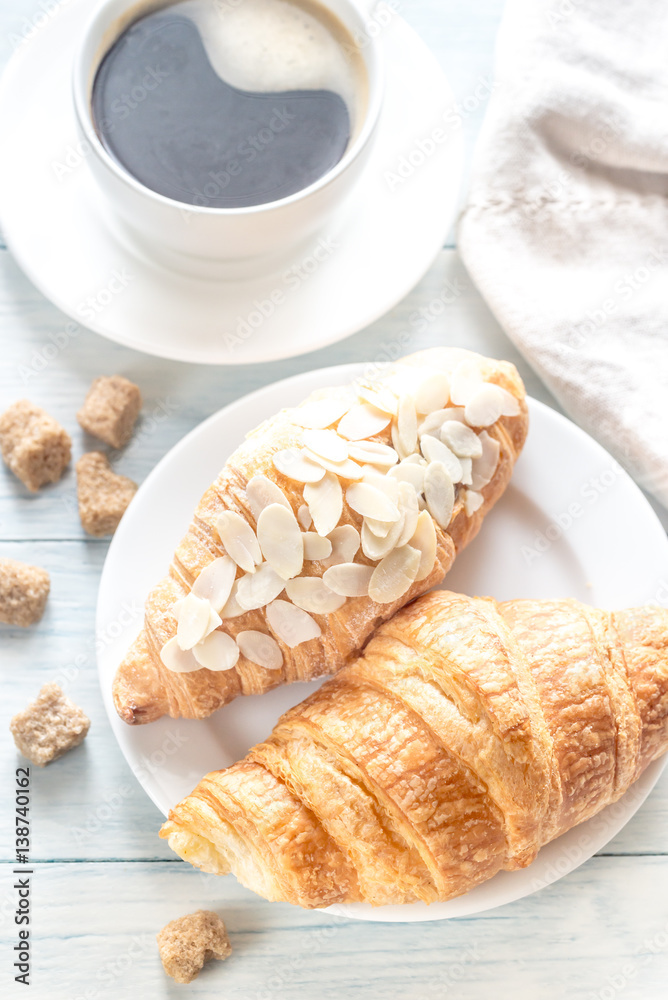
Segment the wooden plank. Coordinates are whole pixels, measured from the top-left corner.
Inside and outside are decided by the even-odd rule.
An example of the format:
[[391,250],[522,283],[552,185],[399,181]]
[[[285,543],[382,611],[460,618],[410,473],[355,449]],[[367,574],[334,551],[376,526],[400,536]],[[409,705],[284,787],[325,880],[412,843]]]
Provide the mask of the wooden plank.
[[[34,995],[48,1000],[182,996],[162,971],[153,935],[168,921],[199,908],[216,909],[227,922],[234,951],[227,963],[212,963],[188,989],[188,996],[237,998],[241,1000],[301,1000],[305,997],[327,1000],[395,1000],[438,1000],[451,995],[460,1000],[556,1000],[567,996],[571,1000],[658,1000],[664,996],[668,967],[668,858],[599,858],[537,894],[477,917],[443,922],[387,924],[350,921],[285,905],[264,903],[229,877],[202,876],[183,863],[40,865],[33,876],[33,909]],[[2,870],[0,926],[6,956],[15,929],[5,913],[14,901],[12,871]],[[2,975],[7,976],[8,962],[3,962]]]

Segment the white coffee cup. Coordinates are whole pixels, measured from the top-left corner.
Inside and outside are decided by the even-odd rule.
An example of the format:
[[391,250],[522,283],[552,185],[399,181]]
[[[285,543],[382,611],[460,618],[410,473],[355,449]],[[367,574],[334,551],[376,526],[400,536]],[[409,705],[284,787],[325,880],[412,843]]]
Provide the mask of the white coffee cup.
[[105,54],[124,30],[143,13],[156,8],[155,0],[144,3],[136,0],[104,0],[86,26],[76,55],[73,76],[73,92],[77,126],[90,151],[87,161],[97,184],[118,219],[145,248],[151,248],[210,261],[242,260],[265,254],[275,254],[310,239],[342,203],[355,185],[367,161],[382,106],[384,77],[382,57],[379,45],[369,34],[363,14],[354,0],[318,0],[319,4],[336,16],[354,39],[362,40],[359,49],[366,68],[368,96],[361,126],[340,161],[318,180],[302,190],[273,202],[242,208],[220,208],[184,204],[151,190],[131,175],[107,152],[96,131],[91,108],[91,93],[96,72]]

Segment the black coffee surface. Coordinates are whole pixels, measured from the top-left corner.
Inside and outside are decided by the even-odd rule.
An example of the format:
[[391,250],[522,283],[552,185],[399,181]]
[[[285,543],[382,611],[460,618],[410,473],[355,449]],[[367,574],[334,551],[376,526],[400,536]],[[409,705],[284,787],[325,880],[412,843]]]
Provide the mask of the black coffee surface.
[[344,155],[350,136],[350,119],[344,99],[330,90],[298,90],[257,94],[230,86],[213,70],[195,23],[184,17],[162,10],[139,19],[124,32],[106,54],[95,77],[92,96],[93,117],[98,135],[111,156],[147,188],[186,204],[228,208],[257,205],[280,199],[307,187],[331,169]]

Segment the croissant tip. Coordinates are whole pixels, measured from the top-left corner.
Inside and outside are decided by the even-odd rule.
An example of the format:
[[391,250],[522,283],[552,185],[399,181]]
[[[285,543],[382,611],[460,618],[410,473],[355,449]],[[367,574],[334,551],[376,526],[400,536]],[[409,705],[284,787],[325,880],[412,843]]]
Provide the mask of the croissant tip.
[[161,717],[165,713],[155,703],[147,704],[140,704],[132,700],[122,701],[115,695],[114,702],[117,713],[123,722],[129,725],[141,725],[155,720]]

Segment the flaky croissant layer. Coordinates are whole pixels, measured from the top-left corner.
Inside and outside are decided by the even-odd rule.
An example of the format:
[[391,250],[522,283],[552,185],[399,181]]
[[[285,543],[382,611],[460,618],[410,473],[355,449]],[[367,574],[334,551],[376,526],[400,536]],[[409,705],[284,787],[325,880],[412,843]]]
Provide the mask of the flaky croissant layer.
[[464,893],[500,870],[528,866],[542,846],[619,798],[650,762],[668,749],[668,611],[654,606],[609,613],[569,600],[519,600],[502,603],[440,591],[421,597],[379,628],[360,657],[280,719],[270,738],[229,768],[209,774],[173,811],[160,832],[177,854],[203,870],[223,874],[233,872],[241,882],[266,898],[311,907],[357,901],[379,904],[443,901]]

